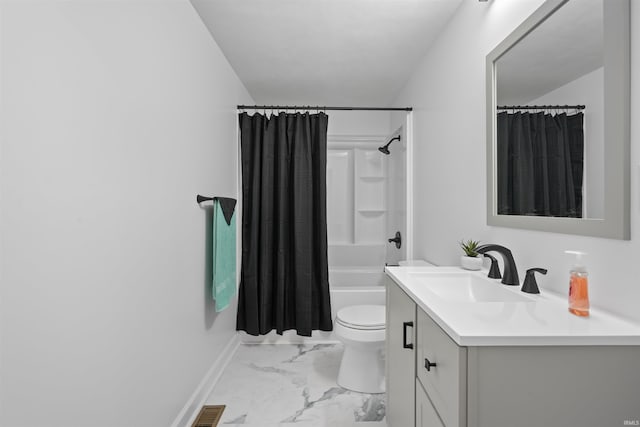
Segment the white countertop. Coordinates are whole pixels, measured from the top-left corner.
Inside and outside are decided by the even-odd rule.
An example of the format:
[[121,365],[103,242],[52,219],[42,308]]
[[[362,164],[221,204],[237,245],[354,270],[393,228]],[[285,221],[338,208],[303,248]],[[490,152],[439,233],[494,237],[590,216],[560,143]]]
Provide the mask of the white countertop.
[[[415,273],[438,272],[467,272],[458,267],[386,267],[385,272],[460,346],[524,346],[623,345],[640,345],[640,326],[606,312],[591,308],[589,317],[579,317],[569,313],[567,298],[540,288],[541,294],[525,294],[520,291],[521,286],[506,286],[501,284],[499,279],[495,279],[496,285],[527,297],[531,301],[523,302],[453,302],[442,299],[428,289],[426,285],[415,279]],[[486,278],[487,270],[467,273]]]

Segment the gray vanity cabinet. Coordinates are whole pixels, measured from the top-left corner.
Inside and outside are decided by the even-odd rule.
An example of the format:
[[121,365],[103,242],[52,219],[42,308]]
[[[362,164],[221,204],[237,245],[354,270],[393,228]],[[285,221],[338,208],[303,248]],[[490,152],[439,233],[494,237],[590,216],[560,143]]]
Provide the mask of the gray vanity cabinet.
[[[460,346],[392,280],[387,281],[387,421],[389,427],[564,427],[569,426],[594,427],[640,425],[640,345],[550,345]],[[409,326],[407,322],[413,322],[415,329]],[[406,348],[411,343],[414,348]]]
[[512,426],[516,427],[537,426],[560,427],[568,426],[597,427],[640,425],[640,346],[504,346],[486,347],[468,347],[468,427],[481,427]]
[[387,277],[385,281],[387,285],[386,298],[386,417],[389,427],[406,427],[415,425],[415,352],[414,348],[415,336],[415,324],[416,306],[412,299],[397,285]]

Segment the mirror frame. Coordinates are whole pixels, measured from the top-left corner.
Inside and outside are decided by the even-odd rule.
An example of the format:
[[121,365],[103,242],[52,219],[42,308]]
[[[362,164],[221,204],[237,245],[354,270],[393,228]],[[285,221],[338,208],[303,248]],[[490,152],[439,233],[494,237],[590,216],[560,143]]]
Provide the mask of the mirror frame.
[[604,201],[605,207],[603,219],[583,219],[555,217],[502,215],[497,215],[497,195],[496,110],[496,81],[495,62],[569,0],[547,0],[528,18],[490,52],[486,58],[486,102],[487,196],[487,225],[626,240],[630,240],[630,11],[629,0],[603,0],[604,30],[604,138],[606,142],[604,158]]

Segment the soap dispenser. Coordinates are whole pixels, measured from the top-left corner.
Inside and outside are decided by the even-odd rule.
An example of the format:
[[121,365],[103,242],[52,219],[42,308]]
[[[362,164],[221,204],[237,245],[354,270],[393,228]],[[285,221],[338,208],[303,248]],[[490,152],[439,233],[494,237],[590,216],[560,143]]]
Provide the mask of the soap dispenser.
[[585,266],[582,260],[582,256],[587,254],[579,251],[565,251],[565,253],[576,255],[575,263],[570,272],[569,306],[569,310],[572,314],[583,317],[589,316],[589,307],[590,309],[588,291],[588,274]]

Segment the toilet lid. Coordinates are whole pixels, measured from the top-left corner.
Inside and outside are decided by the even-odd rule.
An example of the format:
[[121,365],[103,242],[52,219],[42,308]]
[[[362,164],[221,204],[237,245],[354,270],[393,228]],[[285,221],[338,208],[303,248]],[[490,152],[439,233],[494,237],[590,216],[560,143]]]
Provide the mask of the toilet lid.
[[335,320],[345,326],[356,329],[384,329],[385,325],[385,306],[379,305],[358,305],[345,307],[339,310]]

